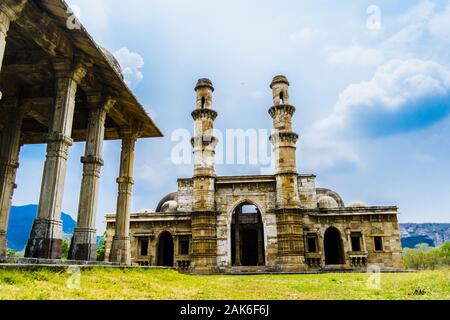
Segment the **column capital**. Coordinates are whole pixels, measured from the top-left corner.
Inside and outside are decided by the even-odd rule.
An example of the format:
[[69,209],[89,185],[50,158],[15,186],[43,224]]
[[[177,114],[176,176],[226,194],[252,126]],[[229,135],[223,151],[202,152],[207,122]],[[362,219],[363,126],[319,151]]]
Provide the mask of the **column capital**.
[[104,162],[102,158],[89,155],[90,156],[85,156],[81,157],[81,163],[86,164],[96,164],[102,166],[104,165]]
[[87,103],[90,110],[100,110],[106,112],[104,113],[108,113],[110,109],[114,107],[117,102],[117,100],[116,95],[107,93],[95,92],[93,92],[86,95],[86,97]]
[[49,143],[54,142],[60,142],[66,145],[71,146],[72,146],[73,142],[73,139],[61,133],[57,132],[53,132],[45,135],[46,139]]
[[129,126],[125,126],[120,128],[120,136],[122,139],[129,138],[134,139],[132,140],[137,140],[142,133],[143,128],[143,124],[142,123],[137,121],[133,121],[133,124]]
[[19,16],[28,1],[29,0],[4,0],[0,5],[0,15],[2,13],[7,16],[10,21],[15,21]]
[[74,63],[69,60],[65,58],[58,58],[60,57],[52,59],[52,61],[56,79],[57,78],[70,78],[78,84],[83,80],[87,73],[87,64],[78,61]]

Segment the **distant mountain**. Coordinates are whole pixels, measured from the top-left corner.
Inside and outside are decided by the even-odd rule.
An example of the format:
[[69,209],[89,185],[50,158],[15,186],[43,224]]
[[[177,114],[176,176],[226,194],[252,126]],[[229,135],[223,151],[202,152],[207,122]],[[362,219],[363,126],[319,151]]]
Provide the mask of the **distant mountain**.
[[406,223],[404,224],[400,224],[400,228],[402,240],[402,246],[405,248],[414,248],[418,244],[425,243],[431,246],[440,246],[446,242],[446,241],[450,241],[450,224],[430,223],[424,223],[420,224],[414,223]]
[[[24,251],[30,234],[33,222],[37,215],[38,205],[29,205],[27,206],[12,207],[7,234],[8,248],[19,252]],[[62,213],[63,229],[64,236],[70,239],[76,226],[76,221],[72,219],[72,217],[65,213]]]

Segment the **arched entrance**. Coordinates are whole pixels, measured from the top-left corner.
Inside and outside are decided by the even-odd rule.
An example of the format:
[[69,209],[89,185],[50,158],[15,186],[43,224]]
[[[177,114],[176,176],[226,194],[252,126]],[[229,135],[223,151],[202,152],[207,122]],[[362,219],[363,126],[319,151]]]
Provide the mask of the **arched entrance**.
[[261,266],[265,265],[264,232],[264,227],[260,210],[255,205],[248,203],[243,203],[234,210],[231,225],[231,248],[232,266]]
[[326,265],[335,265],[344,264],[343,247],[341,236],[339,230],[333,227],[329,227],[325,233],[324,238],[325,260]]
[[160,235],[157,248],[157,266],[173,267],[174,265],[174,248],[173,239],[172,235],[168,232],[164,232]]

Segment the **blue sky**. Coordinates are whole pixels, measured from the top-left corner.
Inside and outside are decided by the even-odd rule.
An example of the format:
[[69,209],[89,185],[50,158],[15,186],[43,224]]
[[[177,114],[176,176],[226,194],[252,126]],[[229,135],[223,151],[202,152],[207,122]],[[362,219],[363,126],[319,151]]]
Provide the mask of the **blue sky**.
[[[285,74],[291,82],[291,103],[297,107],[294,123],[295,129],[300,135],[298,154],[298,168],[301,173],[316,173],[318,186],[336,190],[347,203],[357,200],[373,205],[399,205],[401,222],[448,222],[450,214],[450,21],[450,1],[416,1],[412,0],[382,1],[281,1],[131,0],[126,2],[115,0],[69,0],[84,25],[98,42],[116,55],[124,70],[127,81],[166,137],[139,141],[136,150],[133,212],[145,208],[155,209],[160,198],[177,189],[176,178],[192,176],[191,165],[176,166],[169,158],[176,142],[170,140],[173,131],[180,128],[192,130],[193,124],[190,114],[194,107],[194,88],[197,78],[209,77],[215,85],[214,108],[220,113],[215,126],[221,130],[242,128],[270,129],[272,124],[267,111],[271,103],[270,81],[274,75]],[[38,202],[43,163],[45,158],[45,146],[25,146],[22,151],[14,204],[19,205]],[[105,166],[102,173],[98,215],[98,229],[104,230],[103,214],[115,212],[120,142],[106,142],[104,152]],[[79,160],[85,145],[77,144],[71,149],[63,209],[76,218],[82,166]],[[261,167],[253,165],[221,165],[216,167],[219,175],[260,174]]]

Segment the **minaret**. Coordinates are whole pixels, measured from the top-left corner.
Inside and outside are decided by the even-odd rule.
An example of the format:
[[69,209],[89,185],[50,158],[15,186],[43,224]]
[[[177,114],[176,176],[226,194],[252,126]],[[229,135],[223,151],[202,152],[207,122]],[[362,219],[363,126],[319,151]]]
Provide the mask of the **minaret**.
[[277,217],[277,233],[279,264],[282,271],[301,271],[305,269],[304,247],[303,234],[303,221],[300,210],[300,205],[298,185],[298,174],[296,164],[296,146],[299,136],[293,132],[292,119],[295,112],[295,107],[289,104],[289,82],[286,76],[275,76],[270,86],[273,92],[273,106],[269,109],[269,113],[273,119],[273,133],[270,138],[273,147],[275,159],[276,176],[276,204],[274,211]]
[[216,223],[215,196],[215,168],[214,164],[215,150],[217,143],[217,138],[213,136],[214,122],[217,117],[217,112],[212,109],[212,100],[214,89],[212,82],[208,79],[200,79],[195,87],[196,95],[196,107],[192,114],[195,124],[195,135],[192,141],[194,160],[193,193],[192,234],[192,254],[193,259],[192,266],[193,272],[198,273],[206,273],[213,272],[217,264],[217,244]]
[[285,76],[276,76],[271,83],[271,88],[273,92],[273,106],[270,108],[269,113],[273,119],[273,133],[270,138],[273,148],[275,159],[275,163],[277,183],[277,208],[298,208],[300,204],[299,202],[298,181],[298,175],[296,163],[296,146],[299,136],[293,132],[292,119],[295,112],[295,107],[289,104],[289,82]]

